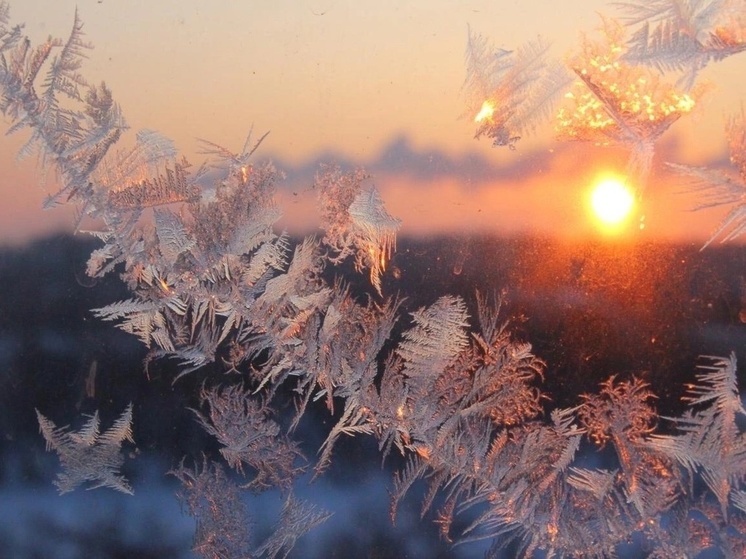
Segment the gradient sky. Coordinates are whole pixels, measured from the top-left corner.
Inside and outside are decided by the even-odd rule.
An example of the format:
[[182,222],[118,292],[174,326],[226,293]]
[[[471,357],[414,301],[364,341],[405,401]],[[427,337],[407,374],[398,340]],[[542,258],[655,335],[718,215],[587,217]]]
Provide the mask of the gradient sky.
[[[196,138],[204,138],[238,151],[253,124],[256,135],[271,131],[259,153],[282,161],[289,182],[283,195],[291,205],[285,220],[291,224],[307,218],[307,206],[286,191],[302,191],[307,175],[293,173],[326,153],[376,170],[374,181],[392,213],[403,219],[405,233],[476,231],[529,232],[583,236],[591,228],[583,203],[589,182],[608,165],[624,165],[618,153],[579,144],[556,144],[550,127],[519,143],[517,151],[491,148],[489,140],[475,141],[472,119],[461,117],[465,108],[462,90],[467,26],[491,38],[496,47],[511,49],[539,35],[551,41],[557,56],[569,56],[582,31],[592,32],[599,22],[598,13],[615,14],[606,1],[580,0],[558,3],[545,0],[363,0],[222,0],[215,2],[188,0],[11,0],[11,23],[26,22],[25,30],[35,43],[50,35],[67,37],[77,5],[87,38],[95,46],[82,72],[92,82],[107,81],[133,130],[150,127],[172,138],[190,160],[201,163]],[[664,137],[667,155],[674,161],[701,164],[724,158],[723,123],[746,96],[746,53],[707,68],[702,77],[712,85],[706,99],[689,118],[680,120]],[[6,203],[0,209],[0,244],[13,243],[71,223],[71,210],[39,211],[44,195],[33,161],[16,162],[15,155],[24,135],[0,138],[0,191]],[[649,233],[671,239],[706,238],[723,213],[696,216],[696,228],[684,210],[693,202],[670,193],[678,188],[660,176],[647,199]],[[410,159],[429,153],[447,159],[483,158],[491,168],[490,180],[473,183],[460,174],[408,173],[381,164],[381,155],[404,137]]]

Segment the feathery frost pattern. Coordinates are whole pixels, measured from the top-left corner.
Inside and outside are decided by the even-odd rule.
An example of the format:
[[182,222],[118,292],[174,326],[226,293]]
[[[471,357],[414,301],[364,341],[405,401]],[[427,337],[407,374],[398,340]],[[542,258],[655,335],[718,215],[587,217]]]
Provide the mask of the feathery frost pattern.
[[365,192],[362,188],[362,182],[370,177],[362,169],[344,174],[337,166],[325,166],[317,176],[315,186],[318,190],[320,204],[322,208],[322,226],[325,231],[324,242],[337,254],[330,262],[335,263],[343,261],[349,256],[354,256],[356,270],[370,269],[370,280],[375,289],[381,294],[381,277],[395,247],[395,236],[400,224],[399,220],[388,214],[378,193],[374,188]]
[[705,245],[705,247],[717,240],[724,242],[735,239],[746,232],[746,116],[742,110],[740,115],[729,120],[726,130],[732,168],[725,171],[679,164],[667,163],[670,168],[687,178],[687,191],[698,195],[702,201],[694,208],[698,210],[724,205],[732,207]]
[[[478,124],[476,138],[486,134],[496,146],[508,145],[513,150],[522,133],[535,129],[537,123],[555,114],[557,139],[590,141],[600,145],[620,145],[628,148],[630,152],[626,173],[639,192],[644,192],[652,165],[657,141],[679,118],[693,110],[703,91],[695,84],[699,71],[707,65],[746,50],[746,8],[741,0],[655,0],[651,2],[615,2],[622,16],[620,21],[602,16],[601,40],[583,39],[580,50],[567,58],[566,65],[549,61],[549,46],[542,40],[531,42],[514,51],[492,48],[484,37],[469,30],[466,69],[467,114]],[[625,26],[636,28],[631,38],[627,37]],[[674,74],[679,77],[672,81],[667,74]]]
[[65,427],[59,427],[36,410],[40,430],[46,442],[47,450],[54,450],[59,456],[64,472],[59,474],[55,484],[62,495],[85,483],[92,482],[91,489],[99,487],[109,487],[125,493],[132,494],[132,490],[126,479],[118,473],[124,462],[124,457],[121,452],[121,445],[126,440],[133,443],[131,427],[132,419],[132,403],[106,432],[100,433],[100,423],[97,411],[78,431],[72,431]]
[[625,59],[633,63],[651,66],[661,71],[681,72],[679,83],[689,89],[695,82],[698,72],[710,62],[717,61],[746,50],[746,10],[740,0],[655,0],[648,2],[621,2],[616,4],[622,12],[624,22],[637,28],[628,43]]
[[300,537],[329,518],[331,514],[312,504],[294,497],[291,493],[286,496],[280,518],[273,533],[261,544],[256,543],[252,530],[252,514],[241,497],[240,489],[230,478],[219,464],[206,462],[200,467],[189,468],[183,465],[171,472],[183,485],[177,496],[189,515],[195,518],[197,523],[193,549],[198,556],[204,559],[231,558],[259,558],[266,559],[285,558]]
[[230,467],[243,474],[244,464],[256,471],[256,476],[246,487],[256,489],[264,489],[272,487],[285,487],[292,483],[293,477],[302,470],[293,464],[302,456],[296,444],[280,436],[280,426],[268,417],[270,410],[258,400],[234,385],[222,391],[215,389],[209,391],[203,390],[200,395],[202,400],[209,409],[207,418],[195,410],[197,418],[207,432],[216,437],[223,446],[220,452]]
[[[9,27],[8,4],[0,0],[0,109],[11,122],[9,133],[29,128],[32,136],[20,156],[39,151],[43,165],[58,173],[63,187],[48,202],[76,204],[80,225],[92,221],[101,226],[92,233],[102,244],[90,257],[86,273],[95,278],[117,271],[131,292],[130,297],[94,310],[94,315],[137,337],[148,349],[148,360],[174,356],[183,364],[179,377],[212,362],[235,374],[205,379],[194,420],[221,445],[215,457],[190,457],[171,473],[182,483],[178,498],[197,523],[193,549],[201,558],[286,557],[298,540],[330,514],[293,496],[292,490],[307,465],[292,435],[312,401],[321,401],[336,419],[311,466],[316,477],[323,474],[341,437],[374,436],[384,457],[399,452],[405,464],[392,481],[392,519],[415,482],[427,483],[421,512],[434,515],[443,538],[453,543],[492,539],[489,558],[514,541],[521,557],[612,557],[631,540],[641,541],[652,557],[698,557],[704,550],[738,558],[746,553],[746,443],[734,356],[708,358],[685,400],[689,408],[661,431],[651,389],[637,378],[606,380],[595,394],[583,395],[576,407],[543,413],[546,399],[538,386],[546,366],[500,315],[501,301],[477,294],[474,318],[462,298],[446,295],[402,318],[402,300],[385,293],[385,269],[394,249],[399,220],[389,215],[378,191],[361,187],[368,175],[362,170],[345,173],[335,166],[322,167],[316,179],[323,236],[294,243],[274,226],[281,215],[273,191],[282,174],[270,164],[253,164],[252,157],[262,141],[249,136],[239,152],[202,140],[204,152],[212,161],[194,169],[168,139],[148,129],[137,133],[131,149],[112,149],[128,128],[107,85],[91,86],[79,74],[87,46],[77,12],[68,41],[51,39],[33,48],[19,26]],[[603,41],[586,40],[567,66],[550,60],[548,44],[540,39],[513,51],[494,51],[483,36],[469,32],[465,89],[479,135],[510,147],[554,114],[559,138],[627,146],[631,152],[628,172],[644,185],[658,139],[695,104],[697,89],[672,84],[658,72],[679,71],[690,83],[704,65],[743,50],[743,9],[736,1],[657,0],[622,4],[626,25],[639,27],[629,40],[623,25],[605,19]],[[129,483],[120,475],[122,442],[131,440],[132,405],[102,434],[97,413],[78,431],[60,428],[36,411],[46,446],[59,455],[63,471],[55,481],[62,494],[88,483],[131,493]],[[671,168],[696,180],[694,188],[711,197],[703,205],[735,205],[714,238],[733,238],[744,231],[744,117],[728,125],[731,160],[740,177],[674,164]],[[286,500],[275,530],[262,543],[255,540],[244,492],[278,488]],[[349,258],[370,277],[368,297],[360,297],[328,271]],[[614,464],[607,469],[584,467],[576,457],[583,443],[605,451]],[[295,416],[285,422],[275,408],[285,393],[295,398]]]
[[467,113],[478,125],[475,137],[486,136],[493,140],[493,146],[507,146],[513,149],[523,133],[533,132],[542,121],[549,117],[555,104],[571,81],[571,74],[557,61],[547,60],[549,45],[540,39],[525,45],[515,51],[500,50],[496,52],[484,37],[470,31],[466,53],[467,75],[464,85],[468,104]]
[[582,45],[582,52],[572,60],[572,67],[579,80],[566,95],[567,102],[558,110],[556,125],[559,138],[594,142],[600,145],[620,145],[629,147],[630,153],[626,173],[641,189],[645,185],[651,167],[655,142],[675,122],[683,115],[691,111],[695,104],[695,97],[676,89],[647,69],[625,63],[622,57],[623,28],[613,21],[604,20],[603,41],[598,42],[585,39]]
[[739,430],[736,419],[737,415],[746,415],[746,411],[741,402],[736,383],[736,365],[735,354],[727,358],[711,357],[708,364],[700,366],[706,372],[698,375],[699,384],[690,387],[691,396],[686,398],[693,407],[690,412],[674,420],[681,434],[673,436],[658,436],[651,440],[650,444],[676,461],[686,472],[690,480],[700,471],[703,479],[720,504],[722,516],[727,522],[728,516],[729,500],[738,496],[736,488],[746,472],[746,437]]

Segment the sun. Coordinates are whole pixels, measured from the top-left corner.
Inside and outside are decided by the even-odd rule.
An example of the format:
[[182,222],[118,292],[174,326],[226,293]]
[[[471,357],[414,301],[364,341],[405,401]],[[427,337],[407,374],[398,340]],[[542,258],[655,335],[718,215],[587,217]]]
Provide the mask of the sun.
[[601,225],[608,229],[615,229],[628,219],[634,206],[635,198],[633,191],[623,180],[616,178],[605,178],[598,181],[591,192],[590,201],[592,212]]

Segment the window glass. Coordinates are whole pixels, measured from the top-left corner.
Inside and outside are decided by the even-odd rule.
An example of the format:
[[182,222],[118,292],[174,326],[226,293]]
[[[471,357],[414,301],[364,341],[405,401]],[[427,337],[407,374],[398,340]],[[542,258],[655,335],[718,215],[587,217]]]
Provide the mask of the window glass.
[[746,119],[743,112],[746,11],[742,1],[570,2],[398,1],[147,2],[0,1],[0,104],[6,136],[0,140],[0,354],[2,486],[0,540],[10,557],[314,557],[731,557],[746,553],[746,413],[740,391],[746,316],[746,202]]

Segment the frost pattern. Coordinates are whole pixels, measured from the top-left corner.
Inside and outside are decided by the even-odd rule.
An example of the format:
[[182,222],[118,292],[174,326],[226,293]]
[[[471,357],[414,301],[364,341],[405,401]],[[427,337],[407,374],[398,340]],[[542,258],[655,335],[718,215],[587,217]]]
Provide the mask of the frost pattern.
[[47,450],[54,450],[59,456],[64,472],[60,473],[55,483],[61,495],[73,490],[78,486],[92,481],[90,488],[107,487],[132,495],[132,490],[126,479],[118,473],[124,462],[124,457],[121,452],[121,446],[124,441],[134,442],[131,429],[132,415],[131,403],[107,431],[100,433],[100,423],[97,411],[78,431],[72,431],[67,427],[59,427],[36,410],[40,430],[46,442]]
[[486,136],[493,140],[493,146],[509,146],[512,150],[522,134],[534,131],[541,122],[549,117],[554,106],[571,80],[571,76],[560,62],[548,60],[549,45],[541,39],[528,43],[515,51],[497,50],[491,46],[486,38],[469,30],[466,55],[467,75],[464,85],[468,104],[467,113],[478,125],[475,137]]
[[731,354],[728,358],[709,357],[710,364],[700,365],[705,372],[698,376],[699,384],[691,387],[690,394],[687,398],[693,409],[675,421],[681,434],[673,436],[657,436],[650,441],[651,446],[669,456],[684,468],[689,478],[694,479],[695,473],[700,472],[703,479],[720,504],[722,516],[727,522],[730,499],[737,500],[741,497],[736,488],[746,472],[746,439],[737,426],[737,415],[746,415],[737,388],[735,355]]
[[[555,409],[542,418],[544,396],[538,386],[546,366],[500,316],[500,299],[476,296],[476,316],[470,317],[464,299],[445,295],[401,318],[402,300],[388,297],[382,279],[400,222],[388,214],[377,191],[363,189],[366,172],[324,167],[317,177],[323,239],[306,239],[293,246],[287,235],[273,231],[280,213],[274,202],[274,187],[281,174],[270,165],[254,165],[250,158],[262,142],[248,139],[239,153],[205,141],[205,153],[217,161],[194,170],[169,140],[147,129],[138,133],[131,150],[111,150],[127,128],[108,86],[89,86],[78,72],[87,46],[77,14],[68,41],[52,39],[34,48],[17,27],[8,28],[8,5],[0,0],[0,110],[11,119],[10,132],[31,128],[31,138],[20,155],[39,150],[43,163],[59,173],[63,187],[50,201],[76,204],[81,222],[93,217],[103,226],[93,234],[103,243],[89,259],[87,271],[93,278],[117,270],[130,290],[131,298],[94,310],[101,319],[114,321],[149,347],[149,360],[171,355],[183,361],[182,376],[212,361],[241,376],[237,383],[221,377],[201,390],[195,420],[220,443],[220,457],[172,472],[183,485],[178,497],[197,522],[194,551],[202,557],[284,557],[300,537],[329,516],[291,493],[301,457],[292,435],[311,401],[321,400],[336,420],[320,450],[313,472],[320,476],[328,466],[339,437],[373,436],[384,456],[398,451],[406,465],[394,476],[391,517],[416,481],[425,480],[422,514],[434,514],[443,538],[452,542],[493,539],[489,558],[514,541],[521,556],[611,557],[633,538],[643,541],[651,557],[696,557],[707,549],[732,557],[746,554],[746,437],[739,422],[744,411],[736,388],[736,358],[710,358],[686,399],[690,409],[672,421],[674,433],[660,431],[652,392],[640,379],[609,379],[572,409]],[[558,92],[571,88],[558,112],[561,135],[587,141],[622,144],[631,148],[630,169],[643,180],[649,169],[656,140],[690,108],[693,98],[631,62],[643,47],[625,51],[623,27],[607,20],[602,42],[585,40],[569,71],[547,59],[548,46],[540,40],[516,51],[491,52],[485,38],[469,33],[467,89],[480,123],[477,133],[509,147],[552,112]],[[56,484],[62,493],[86,482],[131,492],[118,470],[122,464],[121,443],[131,439],[132,405],[103,435],[96,414],[77,432],[57,427],[37,411],[41,432],[64,466]],[[632,38],[655,56],[664,54],[663,36],[680,37],[691,24],[704,48],[697,59],[668,59],[677,70],[722,58],[699,36],[731,15],[729,2],[660,2],[627,4],[631,25],[657,25],[659,40]],[[285,492],[285,505],[275,531],[262,543],[254,542],[242,489],[264,490],[272,485]],[[370,274],[370,296],[361,298],[328,273],[348,258]],[[726,226],[741,233],[742,183],[722,179],[713,181],[716,200],[738,205]],[[614,463],[608,470],[582,467],[575,458],[583,441],[605,450]],[[744,175],[743,123],[730,127],[731,161]],[[276,398],[289,392],[295,399],[297,413],[287,428],[275,415]],[[241,488],[221,465],[222,460],[247,481]],[[710,180],[712,171],[680,167],[681,171]]]
[[656,142],[680,117],[693,109],[698,93],[689,94],[672,86],[658,75],[645,68],[629,64],[623,57],[624,32],[622,27],[612,20],[604,20],[602,40],[594,41],[587,38],[582,42],[582,52],[572,59],[571,65],[579,80],[566,95],[567,100],[557,113],[557,129],[559,138],[594,142],[600,145],[621,145],[629,148],[630,152],[626,173],[641,192],[644,188],[651,168]]
[[721,170],[672,163],[668,163],[668,167],[687,178],[687,192],[692,192],[700,197],[701,201],[694,209],[699,210],[731,204],[732,208],[706,243],[705,247],[717,240],[725,242],[735,239],[746,232],[746,116],[742,110],[740,115],[729,120],[726,131],[730,154],[731,169]]
[[[493,48],[483,36],[469,31],[466,66],[467,113],[478,125],[476,138],[485,135],[493,139],[493,145],[514,148],[520,137],[554,112],[557,139],[590,141],[598,145],[620,145],[630,151],[626,174],[640,193],[644,191],[652,165],[657,141],[679,118],[692,111],[703,92],[696,82],[699,71],[707,65],[746,50],[746,9],[740,0],[655,0],[651,2],[616,2],[622,15],[621,21],[602,16],[601,40],[584,37],[578,52],[568,57],[565,64],[549,61],[549,46],[543,39],[531,42],[514,51]],[[636,28],[631,38],[627,38],[626,27]],[[672,73],[679,76],[675,83],[667,76]]]
[[177,496],[189,515],[196,519],[197,525],[194,537],[193,551],[199,556],[205,559],[224,557],[252,557],[250,516],[246,506],[242,500],[238,487],[231,482],[220,465],[213,463],[205,464],[200,468],[189,469],[183,465],[171,473],[181,482],[182,487]]
[[662,72],[669,71],[683,72],[679,82],[688,89],[693,85],[699,71],[712,61],[717,61],[746,50],[746,11],[739,0],[655,0],[650,2],[621,2],[616,4],[624,14],[623,19],[629,25],[638,27],[629,42],[625,59],[633,63],[653,66]]
[[189,468],[183,465],[171,472],[183,485],[177,496],[189,514],[198,521],[192,550],[202,559],[233,558],[259,558],[274,559],[278,557],[285,558],[302,535],[329,518],[329,513],[288,493],[285,499],[280,519],[272,534],[261,544],[255,543],[252,531],[252,514],[243,499],[240,488],[232,481],[219,464],[206,462],[200,467]]
[[220,452],[230,467],[244,475],[244,464],[256,471],[256,477],[245,486],[254,489],[264,489],[272,487],[280,487],[287,488],[292,482],[294,476],[303,470],[294,464],[302,456],[296,444],[284,437],[280,437],[280,426],[268,417],[270,410],[256,399],[252,399],[250,394],[233,385],[222,391],[215,389],[208,391],[203,389],[200,395],[203,402],[209,409],[207,417],[196,411],[197,418],[207,432],[216,437],[223,446]]
[[337,166],[325,166],[317,176],[315,185],[319,193],[319,201],[322,208],[322,226],[325,231],[324,241],[337,255],[330,261],[337,264],[350,256],[354,256],[355,268],[359,271],[369,268],[371,284],[381,295],[381,286],[380,279],[395,247],[395,236],[401,222],[388,214],[378,193],[374,188],[365,192],[362,188],[362,182],[370,177],[362,170],[344,174]]

